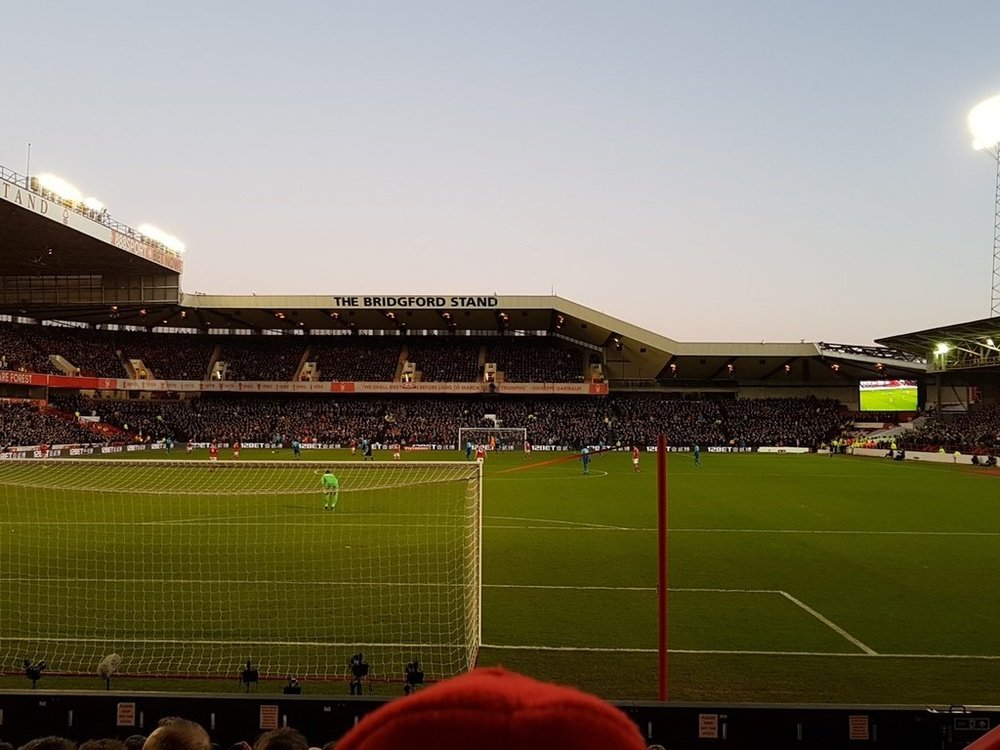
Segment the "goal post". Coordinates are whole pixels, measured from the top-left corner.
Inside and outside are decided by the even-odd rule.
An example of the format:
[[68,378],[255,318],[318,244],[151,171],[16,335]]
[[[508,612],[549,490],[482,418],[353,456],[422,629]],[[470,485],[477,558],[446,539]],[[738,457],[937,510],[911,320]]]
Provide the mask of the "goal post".
[[527,429],[523,427],[462,427],[458,429],[458,446],[460,450],[465,449],[466,443],[471,441],[473,445],[489,445],[489,439],[492,435],[495,439],[497,448],[501,450],[519,450],[527,439]]
[[[123,657],[119,674],[234,677],[248,658],[263,677],[343,678],[351,655],[362,650],[376,678],[402,679],[404,665],[418,658],[428,679],[441,679],[473,668],[481,639],[481,466],[464,462],[233,462],[58,459],[0,461],[0,651],[4,670],[18,667],[25,659],[44,660],[52,672],[94,674],[101,659],[114,652]],[[341,483],[336,510],[325,512],[321,475],[329,468]]]

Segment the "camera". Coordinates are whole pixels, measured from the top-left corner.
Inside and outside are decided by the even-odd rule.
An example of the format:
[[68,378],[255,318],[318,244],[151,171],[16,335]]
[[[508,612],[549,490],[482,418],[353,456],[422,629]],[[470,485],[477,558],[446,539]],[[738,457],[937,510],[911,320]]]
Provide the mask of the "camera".
[[363,653],[359,651],[350,657],[349,664],[349,668],[351,672],[352,678],[350,682],[350,695],[363,695],[362,679],[369,675],[370,668],[368,663],[365,659]]
[[420,668],[419,660],[415,659],[405,665],[404,670],[405,683],[404,686],[404,694],[409,694],[413,692],[417,686],[424,684],[424,673]]

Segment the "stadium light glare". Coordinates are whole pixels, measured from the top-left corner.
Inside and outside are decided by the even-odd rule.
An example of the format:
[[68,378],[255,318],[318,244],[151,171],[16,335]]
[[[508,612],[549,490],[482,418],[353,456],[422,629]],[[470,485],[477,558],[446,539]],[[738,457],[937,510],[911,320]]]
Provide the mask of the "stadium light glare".
[[100,213],[105,209],[105,205],[99,200],[92,196],[85,198],[82,202],[85,207],[93,212]]
[[80,203],[83,198],[82,194],[77,188],[67,181],[53,174],[47,173],[37,175],[36,179],[39,187],[65,200],[76,203]]
[[973,137],[973,149],[978,150],[990,149],[1000,143],[1000,95],[996,95],[981,102],[971,109],[968,114],[967,121],[969,129]]
[[937,344],[934,350],[934,355],[944,355],[949,352],[951,347],[946,343],[942,342],[942,343]]
[[186,248],[184,243],[174,236],[148,223],[142,223],[135,229],[144,236],[152,240],[177,253],[183,253]]

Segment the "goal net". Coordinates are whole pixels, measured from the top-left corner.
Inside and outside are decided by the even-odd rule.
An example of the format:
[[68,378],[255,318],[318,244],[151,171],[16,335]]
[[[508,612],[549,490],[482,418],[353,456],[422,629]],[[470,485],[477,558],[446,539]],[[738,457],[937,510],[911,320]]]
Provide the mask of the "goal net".
[[[120,674],[236,677],[248,658],[264,677],[345,677],[350,656],[361,649],[375,676],[401,680],[405,664],[418,658],[428,679],[439,679],[473,668],[481,635],[481,472],[477,464],[448,462],[226,462],[62,460],[0,462],[0,649],[3,669],[20,666],[24,659],[45,660],[50,672],[94,674],[101,659],[114,652],[123,657]],[[334,511],[325,511],[321,476],[328,468],[340,479],[339,503]]]
[[490,437],[494,438],[497,450],[520,450],[527,439],[527,429],[523,427],[459,427],[458,436],[458,446],[460,450],[464,450],[468,441],[475,445],[490,446]]

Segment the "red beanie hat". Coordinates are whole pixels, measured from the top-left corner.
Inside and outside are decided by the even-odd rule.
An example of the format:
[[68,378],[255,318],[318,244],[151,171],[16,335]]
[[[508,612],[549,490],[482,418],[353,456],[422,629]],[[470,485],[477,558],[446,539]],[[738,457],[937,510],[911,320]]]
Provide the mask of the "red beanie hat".
[[394,701],[365,717],[337,743],[337,750],[473,750],[550,750],[556,748],[571,748],[575,750],[645,750],[646,746],[636,725],[616,708],[596,697],[571,688],[544,683],[498,668],[478,670],[444,681],[412,695]]

